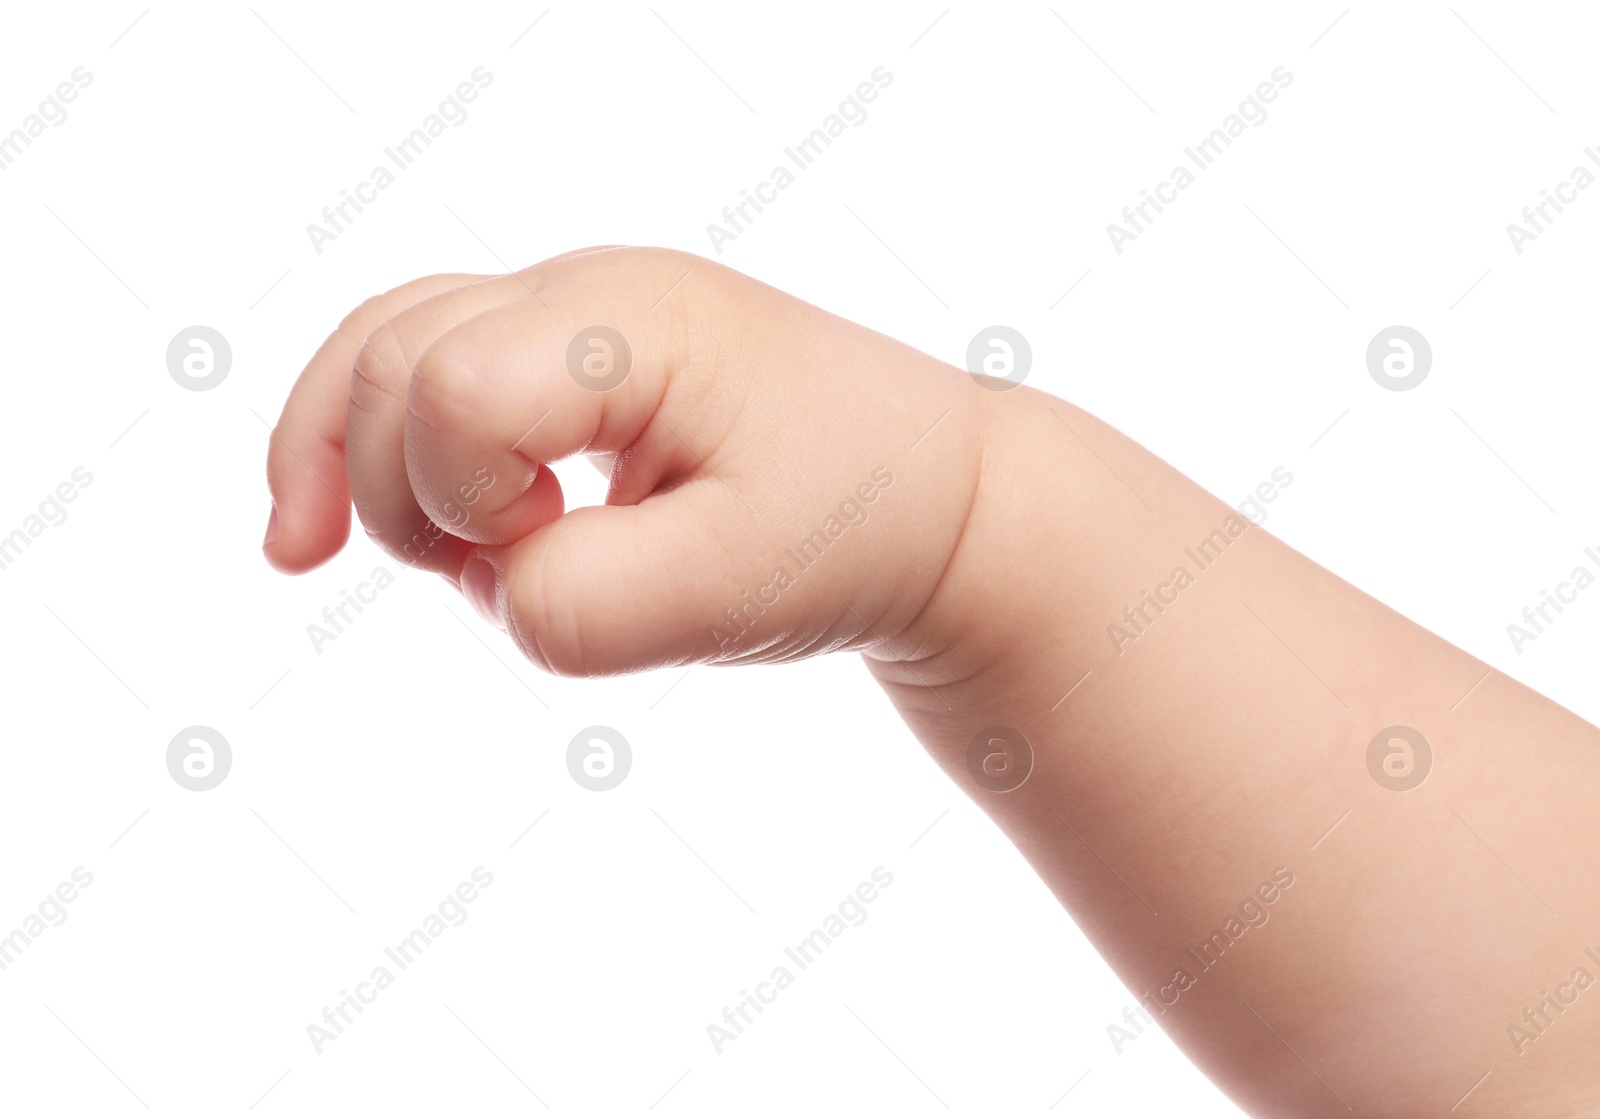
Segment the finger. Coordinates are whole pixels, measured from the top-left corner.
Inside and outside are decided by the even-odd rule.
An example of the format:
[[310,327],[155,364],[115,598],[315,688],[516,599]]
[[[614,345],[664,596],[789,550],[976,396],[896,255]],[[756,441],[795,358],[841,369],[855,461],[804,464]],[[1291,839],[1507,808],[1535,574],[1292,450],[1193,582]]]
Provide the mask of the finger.
[[[554,274],[540,301],[524,299],[487,310],[442,335],[416,362],[409,395],[405,439],[407,474],[421,508],[435,520],[459,515],[463,499],[471,497],[470,517],[455,530],[464,540],[499,544],[516,540],[558,515],[539,467],[577,452],[609,454],[627,450],[613,476],[611,503],[638,501],[663,483],[716,467],[700,458],[683,436],[714,448],[718,433],[698,429],[718,421],[710,411],[673,421],[661,413],[670,387],[695,363],[682,305],[657,306],[664,276],[681,263],[676,254],[631,253],[593,259]],[[464,493],[461,483],[471,478],[493,478],[492,484]],[[694,392],[680,383],[680,394]]]
[[349,373],[356,352],[371,330],[407,305],[480,277],[464,275],[436,275],[415,280],[368,300],[346,317],[317,350],[293,387],[269,442],[267,472],[273,507],[263,551],[270,564],[287,573],[302,573],[326,561],[344,545],[349,533],[349,492],[346,473],[345,439]]
[[465,507],[452,501],[438,519],[430,518],[419,506],[407,478],[404,444],[404,424],[407,395],[415,359],[450,329],[488,309],[531,295],[533,280],[520,274],[487,279],[448,290],[409,306],[373,329],[355,356],[350,375],[346,451],[350,492],[358,516],[368,536],[401,562],[456,577],[470,547],[454,534]]

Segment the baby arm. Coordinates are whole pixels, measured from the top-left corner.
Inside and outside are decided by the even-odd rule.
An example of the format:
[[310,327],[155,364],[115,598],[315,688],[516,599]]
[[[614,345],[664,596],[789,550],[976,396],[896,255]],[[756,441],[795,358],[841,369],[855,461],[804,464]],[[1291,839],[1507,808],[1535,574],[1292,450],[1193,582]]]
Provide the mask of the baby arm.
[[[369,536],[400,560],[447,576],[536,663],[555,673],[597,675],[675,664],[775,662],[838,650],[857,650],[932,756],[1006,831],[1160,1026],[1239,1104],[1258,1116],[1447,1114],[1471,1090],[1462,1112],[1556,1119],[1600,1106],[1590,1058],[1600,1040],[1600,991],[1583,1000],[1576,972],[1600,976],[1600,904],[1591,885],[1600,866],[1600,736],[1593,727],[1482,665],[1293,552],[1128,439],[1066,403],[1022,386],[1003,390],[711,262],[667,251],[609,248],[569,254],[510,276],[421,279],[362,305],[325,343],[298,382],[271,443],[268,559],[284,571],[307,571],[343,546],[352,502]],[[548,463],[580,452],[610,464],[606,505],[567,511]]]

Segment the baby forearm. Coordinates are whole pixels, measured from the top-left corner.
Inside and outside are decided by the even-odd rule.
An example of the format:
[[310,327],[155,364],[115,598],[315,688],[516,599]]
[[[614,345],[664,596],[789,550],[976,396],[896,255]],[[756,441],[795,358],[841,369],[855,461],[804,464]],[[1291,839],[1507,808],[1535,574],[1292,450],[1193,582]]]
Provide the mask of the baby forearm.
[[1600,908],[1592,887],[1600,862],[1600,731],[1484,666],[1301,556],[1117,432],[1054,398],[1018,389],[986,400],[984,474],[964,535],[936,595],[912,628],[868,659],[931,754],[1008,832],[1151,1015],[1239,1103],[1262,1115],[1447,1113],[1467,1092],[1477,1114],[1568,1116],[1595,1081],[1580,1065],[1600,1039],[1600,1002],[1540,1001],[1576,991],[1574,970],[1600,978]]

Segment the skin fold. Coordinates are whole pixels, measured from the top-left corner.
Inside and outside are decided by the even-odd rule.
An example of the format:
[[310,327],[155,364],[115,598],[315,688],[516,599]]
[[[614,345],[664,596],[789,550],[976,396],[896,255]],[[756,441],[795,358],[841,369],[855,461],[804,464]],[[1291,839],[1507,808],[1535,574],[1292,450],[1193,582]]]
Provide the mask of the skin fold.
[[[558,674],[596,676],[685,663],[772,663],[845,649],[857,652],[932,756],[1008,835],[1161,1028],[1245,1111],[1259,1117],[1478,1115],[1556,1119],[1600,1114],[1600,731],[1463,653],[1301,556],[1114,429],[1046,393],[984,381],[709,261],[673,251],[611,247],[571,253],[506,277],[428,276],[366,302],[337,327],[302,373],[270,442],[268,562],[290,574],[313,569],[345,545],[352,505],[369,536],[397,559],[447,577],[536,664]],[[611,471],[606,505],[567,512],[549,463],[581,452]],[[573,363],[600,325],[626,340],[625,378],[610,388]]]

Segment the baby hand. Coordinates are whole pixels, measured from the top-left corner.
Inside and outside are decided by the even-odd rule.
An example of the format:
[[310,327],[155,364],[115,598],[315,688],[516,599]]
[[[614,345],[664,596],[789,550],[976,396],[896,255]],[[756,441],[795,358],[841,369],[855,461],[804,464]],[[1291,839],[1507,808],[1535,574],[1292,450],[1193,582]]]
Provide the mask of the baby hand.
[[[983,391],[968,374],[717,264],[674,251],[610,247],[574,252],[504,277],[445,275],[416,280],[363,303],[326,340],[297,382],[270,444],[268,471],[274,509],[263,550],[280,571],[303,572],[333,556],[348,538],[350,501],[370,537],[399,561],[446,575],[537,664],[558,674],[597,675],[682,663],[782,661],[842,648],[915,649],[914,627],[955,554],[980,477]],[[547,464],[582,452],[610,466],[606,505],[565,511],[561,488]]]

